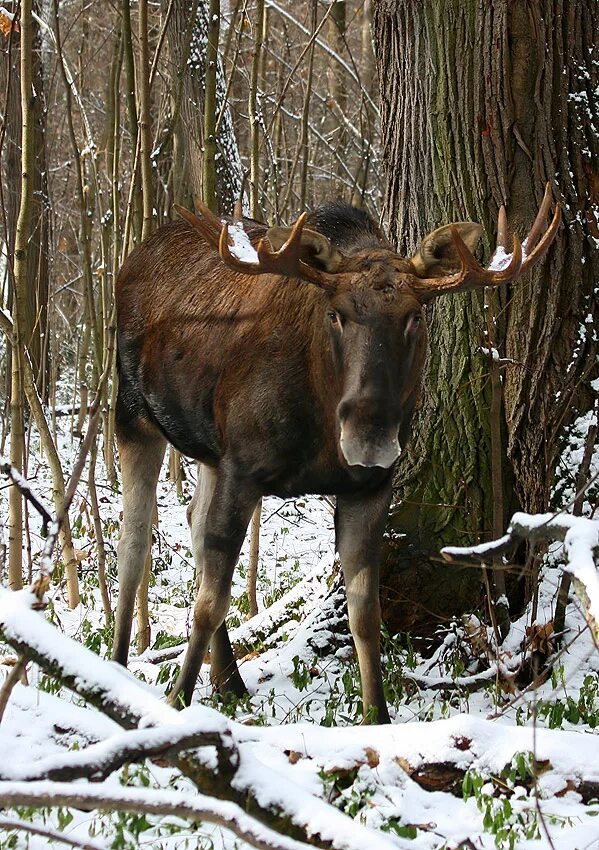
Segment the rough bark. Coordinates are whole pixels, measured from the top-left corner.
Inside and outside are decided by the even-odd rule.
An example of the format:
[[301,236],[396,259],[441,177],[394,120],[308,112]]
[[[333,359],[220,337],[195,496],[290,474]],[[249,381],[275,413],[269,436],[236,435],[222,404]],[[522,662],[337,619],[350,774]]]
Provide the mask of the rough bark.
[[[174,0],[167,36],[174,86],[171,94],[178,170],[175,192],[177,202],[189,206],[204,198],[204,183],[202,171],[204,140],[203,116],[204,112],[205,60],[208,35],[208,4],[204,1]],[[222,63],[217,60],[216,102],[217,131],[215,141],[217,157],[216,162],[216,205],[220,212],[231,212],[241,185],[241,165],[229,108],[223,104],[225,90]],[[169,4],[163,0],[163,9]]]
[[[520,505],[530,513],[546,509],[559,433],[575,406],[585,405],[584,382],[594,361],[593,320],[597,312],[592,282],[599,270],[593,243],[598,234],[593,209],[599,190],[597,124],[597,107],[592,96],[599,75],[591,41],[599,25],[598,5],[590,0],[575,3],[515,0],[426,2],[419,0],[376,0],[373,25],[381,92],[383,159],[387,177],[386,214],[391,234],[401,250],[412,250],[423,235],[446,221],[470,219],[483,223],[487,236],[486,251],[495,234],[497,208],[505,202],[511,227],[522,237],[532,222],[546,181],[550,181],[564,211],[564,223],[547,258],[508,292],[501,292],[497,334],[498,351],[516,362],[504,371],[503,455],[506,514]],[[426,628],[482,599],[477,572],[451,572],[435,565],[439,547],[450,540],[467,544],[489,537],[493,523],[490,452],[488,364],[476,352],[486,328],[480,294],[440,299],[429,313],[430,349],[428,376],[411,444],[400,466],[391,529],[408,536],[390,544],[383,579],[387,617],[392,628]]]

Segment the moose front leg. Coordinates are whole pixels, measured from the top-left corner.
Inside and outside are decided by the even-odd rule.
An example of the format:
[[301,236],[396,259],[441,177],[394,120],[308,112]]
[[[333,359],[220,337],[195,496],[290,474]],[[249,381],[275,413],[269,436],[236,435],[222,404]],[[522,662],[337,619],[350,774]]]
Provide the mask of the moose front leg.
[[[252,513],[258,500],[258,495],[253,488],[236,479],[231,472],[221,466],[218,471],[212,496],[205,517],[202,546],[198,546],[198,554],[201,559],[201,580],[195,604],[190,640],[182,667],[168,700],[175,706],[182,704],[189,705],[203,661],[211,641],[213,652],[211,677],[218,688],[239,691],[244,687],[231,651],[224,621],[230,604],[232,576]],[[192,514],[191,521],[193,527],[194,519]],[[197,529],[193,536],[197,539]]]
[[389,723],[390,719],[384,695],[380,654],[380,636],[381,616],[379,596],[379,567],[382,545],[382,538],[391,498],[391,475],[383,488],[365,497],[338,497],[335,517],[336,547],[341,559],[346,588],[350,627],[356,648],[361,676],[364,718],[369,718],[374,708],[377,723]]

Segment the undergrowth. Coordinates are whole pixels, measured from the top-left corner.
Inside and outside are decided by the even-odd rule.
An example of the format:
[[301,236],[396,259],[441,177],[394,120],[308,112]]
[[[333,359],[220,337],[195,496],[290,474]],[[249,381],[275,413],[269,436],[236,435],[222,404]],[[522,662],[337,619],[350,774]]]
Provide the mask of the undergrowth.
[[[446,718],[465,711],[484,716],[500,716],[518,725],[536,724],[553,729],[573,729],[591,732],[599,727],[599,677],[596,664],[569,663],[567,653],[552,666],[550,679],[535,695],[519,700],[517,688],[509,679],[483,682],[475,690],[459,686],[459,679],[485,671],[497,656],[491,629],[473,617],[446,625],[426,652],[407,635],[382,635],[385,693],[393,720],[398,723]],[[287,622],[269,634],[256,636],[244,650],[250,663],[257,658],[261,673],[255,675],[251,695],[240,699],[212,694],[207,684],[195,696],[232,718],[251,724],[306,722],[332,727],[362,723],[361,687],[358,666],[347,631],[346,615],[341,593],[309,630],[304,629],[307,612],[300,597]],[[477,813],[481,830],[497,848],[512,850],[542,834],[537,801],[539,768],[532,753],[520,753],[500,776],[466,771],[457,797],[469,811]],[[242,845],[221,838],[220,832],[174,818],[161,818],[114,812],[107,813],[21,808],[12,810],[13,816],[67,832],[74,827],[102,840],[112,850],[218,850]],[[352,771],[321,771],[322,796],[346,814],[402,841],[402,845],[451,848],[429,823],[413,823],[400,803],[400,791],[409,781],[398,768],[395,791],[373,765],[364,764]],[[153,634],[152,650],[172,650],[187,640],[194,583],[192,556],[188,549],[165,530],[156,539],[150,606]],[[46,612],[51,621],[74,636],[101,657],[111,657],[113,625],[104,623],[89,525],[83,513],[73,529],[77,545],[90,551],[81,571],[81,608],[76,617],[66,610],[59,585]],[[260,569],[258,590],[262,609],[288,594],[306,574],[304,560],[285,550],[292,522],[299,520],[294,507],[278,509],[279,527],[266,544],[270,567]],[[193,791],[187,780],[166,768],[144,763],[121,770],[118,781],[125,785]],[[180,669],[180,656],[156,664],[135,662],[135,674],[168,693]],[[245,587],[245,563],[242,558],[234,588],[228,628],[243,629],[249,607]],[[116,595],[115,549],[119,526],[117,514],[104,522],[107,545],[107,581],[114,602]],[[517,661],[526,640],[526,616],[514,628],[501,661],[508,673],[516,675]],[[25,832],[8,831],[0,837],[2,850],[20,850],[35,844]],[[542,595],[537,620],[550,620],[555,584],[554,576]],[[56,680],[42,673],[35,682],[40,689],[55,694],[62,691]],[[428,678],[449,679],[449,686],[434,690],[418,684]],[[584,626],[574,610],[569,625],[572,640]],[[569,825],[568,818],[553,817],[550,824],[557,830]],[[590,814],[599,814],[598,805],[589,805]],[[417,845],[427,835],[430,843]]]

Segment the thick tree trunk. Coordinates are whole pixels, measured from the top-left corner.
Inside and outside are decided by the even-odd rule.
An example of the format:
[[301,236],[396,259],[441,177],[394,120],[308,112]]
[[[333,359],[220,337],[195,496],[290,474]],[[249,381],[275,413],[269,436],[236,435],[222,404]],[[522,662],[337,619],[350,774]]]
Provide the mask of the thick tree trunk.
[[[518,504],[532,513],[546,509],[559,432],[575,405],[585,404],[584,379],[594,361],[593,322],[584,318],[597,315],[592,283],[599,271],[592,243],[598,227],[591,210],[598,191],[596,113],[597,65],[593,63],[592,38],[599,25],[597,4],[591,0],[575,3],[515,0],[471,1],[376,0],[373,24],[381,91],[383,159],[387,177],[386,214],[392,236],[401,251],[413,249],[424,234],[447,221],[470,219],[484,224],[488,249],[495,235],[498,206],[504,202],[513,231],[523,236],[532,222],[546,181],[550,181],[564,211],[564,223],[548,257],[509,292],[501,292],[496,341],[501,355],[515,360],[504,369],[503,453],[505,458],[504,501],[506,515]],[[408,536],[390,544],[383,579],[386,612],[391,628],[426,629],[480,601],[483,595],[477,572],[454,572],[437,564],[438,548],[452,540],[466,544],[489,537],[493,524],[489,413],[491,397],[488,365],[477,352],[486,326],[480,294],[441,298],[429,314],[430,350],[427,381],[412,440],[399,469],[391,528]]]
[[[204,180],[202,171],[204,140],[205,60],[208,35],[208,1],[191,2],[174,0],[167,33],[169,52],[172,65],[171,76],[174,82],[172,93],[177,157],[176,170],[175,201],[190,206],[204,199]],[[217,63],[216,96],[217,131],[215,140],[218,157],[216,163],[216,206],[220,212],[231,212],[241,186],[241,165],[229,107],[223,105],[225,91],[222,65],[219,58]],[[163,0],[163,10],[168,9],[169,3]]]

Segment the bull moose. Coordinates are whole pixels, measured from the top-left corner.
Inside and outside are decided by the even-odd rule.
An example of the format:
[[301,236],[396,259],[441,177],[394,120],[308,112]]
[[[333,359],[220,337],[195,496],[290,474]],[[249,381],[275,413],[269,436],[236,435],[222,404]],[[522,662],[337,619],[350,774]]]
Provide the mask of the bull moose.
[[251,256],[242,257],[232,244],[232,226],[201,207],[201,217],[179,208],[182,218],[162,227],[127,257],[116,283],[119,390],[116,415],[123,490],[123,528],[118,547],[119,590],[113,658],[126,665],[135,599],[149,549],[151,520],[157,482],[167,442],[198,463],[198,483],[188,513],[199,583],[189,644],[182,667],[169,698],[172,703],[190,703],[200,668],[210,646],[212,683],[221,691],[244,692],[225,624],[233,573],[252,512],[261,496],[272,494],[287,498],[308,493],[336,495],[335,532],[346,586],[350,626],[359,660],[364,713],[388,723],[380,659],[379,559],[395,464],[407,439],[426,357],[427,332],[423,306],[438,296],[513,282],[541,257],[555,237],[560,217],[559,205],[545,231],[551,200],[549,185],[535,221],[523,247],[515,236],[508,254],[506,212],[500,210],[495,260],[485,269],[473,256],[483,229],[478,224],[461,222],[439,228],[426,237],[414,257],[400,257],[367,213],[336,201],[299,218],[292,227],[270,227],[246,219],[244,224]]

